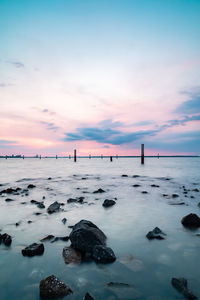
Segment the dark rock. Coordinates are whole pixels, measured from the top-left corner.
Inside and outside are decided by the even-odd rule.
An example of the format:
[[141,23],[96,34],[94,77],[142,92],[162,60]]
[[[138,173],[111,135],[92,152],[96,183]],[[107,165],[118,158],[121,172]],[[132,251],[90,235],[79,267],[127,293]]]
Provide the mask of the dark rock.
[[185,205],[185,202],[170,202],[169,205]]
[[53,239],[56,237],[53,235],[49,235],[40,240],[42,242],[48,241]]
[[78,197],[76,198],[69,198],[67,201],[67,203],[83,203],[83,201],[85,197]]
[[14,225],[18,226],[22,223],[20,222],[18,222]]
[[30,183],[27,187],[28,189],[32,189],[36,187],[35,185],[31,184]]
[[40,295],[41,297],[50,298],[57,298],[66,296],[72,293],[73,293],[72,289],[53,275],[50,276],[40,281]]
[[46,197],[44,196],[42,197],[43,201]]
[[181,221],[182,224],[186,227],[200,227],[200,218],[195,214],[192,213],[184,217],[183,218]]
[[14,201],[14,199],[8,198],[5,199],[6,202],[10,202]]
[[35,200],[31,200],[30,203],[34,204],[38,204],[39,202]]
[[194,196],[190,196],[191,200],[192,199],[196,198]]
[[24,201],[25,202],[21,202],[22,205],[24,205],[28,203]]
[[198,298],[188,289],[187,284],[187,280],[184,278],[172,278],[171,283],[173,286],[175,288],[181,293],[188,299],[193,300]]
[[122,175],[120,176],[122,177],[128,177],[128,175],[124,174]]
[[96,262],[101,263],[110,263],[115,261],[116,259],[116,257],[112,249],[108,247],[101,245],[96,245],[93,249],[93,258]]
[[96,300],[87,292],[85,295],[85,296],[83,300]]
[[51,180],[53,178],[49,177],[48,180]]
[[63,218],[62,221],[63,224],[66,224],[67,220],[66,218]]
[[44,252],[44,246],[41,242],[41,244],[34,243],[30,245],[23,249],[22,250],[22,254],[23,256],[27,256],[31,257],[37,255],[42,255]]
[[103,189],[99,188],[99,189],[93,192],[94,193],[104,193],[105,191]]
[[161,231],[158,227],[155,227],[153,230],[147,233],[146,237],[151,240],[152,239],[157,239],[161,240],[165,238],[164,237],[163,235],[167,235]]
[[138,184],[134,184],[133,187],[140,187],[140,185]]
[[22,189],[18,187],[16,188],[8,188],[1,191],[0,190],[0,194],[15,194]]
[[34,214],[37,216],[41,215],[43,213],[39,212],[35,212]]
[[83,180],[87,180],[87,178],[85,177],[80,178]]
[[131,177],[136,178],[141,177],[138,175],[134,175]]
[[114,293],[115,297],[118,299],[124,299],[124,298],[128,300],[141,299],[141,295],[142,296],[140,292],[134,288],[135,287],[131,285],[126,283],[116,282],[109,282],[107,285],[107,287],[110,291]]
[[50,205],[47,209],[47,211],[50,215],[51,214],[60,210],[60,203],[59,203],[56,201]]
[[198,192],[199,192],[199,189],[197,188],[196,188],[191,191]]
[[27,223],[30,224],[33,222],[30,220],[28,220]]
[[45,204],[44,206],[43,202],[41,202],[37,204],[37,207],[41,209],[45,208]]
[[107,207],[109,207],[114,205],[117,203],[113,200],[105,199],[102,205],[102,206]]
[[50,242],[53,243],[60,240],[64,241],[68,241],[69,240],[69,236],[66,236],[62,237],[56,237]]
[[140,193],[144,194],[148,194],[148,192],[147,191],[143,191]]
[[89,221],[85,220],[81,220],[81,221],[74,225],[71,233],[69,237],[73,248],[82,251],[80,252],[86,253],[84,252],[92,253],[94,246],[99,245],[106,245],[106,237],[105,235],[96,225]]
[[6,246],[10,246],[12,242],[12,240],[11,236],[6,233],[5,233],[1,235],[1,239]]
[[151,187],[155,187],[159,188],[159,185],[153,184],[152,183]]
[[200,207],[200,201],[198,204],[198,207]]
[[172,198],[176,198],[180,196],[177,194],[172,194]]
[[76,264],[80,264],[82,260],[82,255],[80,251],[76,250],[71,247],[66,247],[64,248],[63,249],[63,256],[66,264],[70,264],[71,263]]

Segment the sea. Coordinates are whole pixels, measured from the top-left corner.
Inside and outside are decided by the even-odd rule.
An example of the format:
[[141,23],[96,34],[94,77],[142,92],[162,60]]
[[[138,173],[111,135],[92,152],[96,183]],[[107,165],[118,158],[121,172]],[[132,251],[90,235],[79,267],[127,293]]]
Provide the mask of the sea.
[[[17,158],[0,159],[0,192],[8,187],[26,189],[30,183],[36,187],[18,195],[0,195],[0,234],[6,233],[12,236],[12,244],[8,247],[1,243],[0,248],[0,300],[36,300],[40,299],[39,287],[40,281],[50,275],[54,275],[71,287],[74,293],[62,299],[83,299],[87,291],[97,300],[133,299],[166,300],[184,299],[183,295],[172,286],[171,279],[185,277],[188,282],[188,287],[196,296],[200,298],[200,229],[192,230],[184,227],[181,222],[182,218],[190,213],[194,213],[200,216],[200,191],[200,157],[159,157],[145,158],[145,162],[142,166],[139,158],[113,158],[112,162],[107,158],[78,158],[76,163],[70,158],[27,158],[23,159]],[[27,257],[23,256],[21,250],[32,243],[37,243],[46,236],[51,234],[55,236],[68,236],[72,229],[70,228],[82,219],[89,220],[98,226],[107,235],[107,246],[112,248],[117,258],[114,263],[106,264],[98,264],[93,261],[85,261],[78,265],[70,264],[65,264],[62,253],[64,247],[70,246],[70,241],[44,242],[45,251],[42,256]],[[148,240],[146,234],[158,226],[166,235],[163,240]],[[55,201],[64,203],[62,210],[53,214],[47,214],[47,207]],[[115,199],[116,205],[105,209],[102,204],[105,199]],[[85,197],[83,203],[67,203],[68,198]],[[45,208],[40,209],[30,200],[44,201]],[[92,193],[100,188],[106,193]],[[11,203],[4,200],[8,198],[12,198]],[[63,217],[67,219],[66,225],[62,221]],[[109,285],[110,281],[116,284]],[[179,195],[174,198],[173,194]]]

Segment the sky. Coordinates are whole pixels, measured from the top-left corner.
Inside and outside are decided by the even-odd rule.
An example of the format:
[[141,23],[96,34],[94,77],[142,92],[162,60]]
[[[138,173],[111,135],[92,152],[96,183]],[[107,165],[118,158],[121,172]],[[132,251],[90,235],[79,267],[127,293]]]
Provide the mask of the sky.
[[140,155],[140,144],[145,143],[145,155],[188,155],[200,155],[200,0],[41,0],[0,0],[0,155],[22,154],[27,155],[70,155],[76,147],[78,155]]

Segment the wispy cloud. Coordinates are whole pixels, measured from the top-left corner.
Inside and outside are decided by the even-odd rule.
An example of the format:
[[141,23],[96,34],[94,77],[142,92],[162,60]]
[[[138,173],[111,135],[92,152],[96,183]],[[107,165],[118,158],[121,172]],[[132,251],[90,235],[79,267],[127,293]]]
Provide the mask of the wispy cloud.
[[24,68],[25,66],[22,62],[18,61],[14,61],[10,60],[12,61],[5,61],[8,63],[16,67],[17,68]]
[[60,127],[55,125],[53,122],[40,121],[40,124],[45,125],[47,130],[56,131],[59,129],[60,129]]
[[16,146],[17,142],[16,141],[8,140],[0,139],[0,147],[4,148],[5,147],[9,147]]
[[181,104],[179,105],[175,111],[175,112],[187,114],[191,114],[200,113],[200,87],[198,87],[193,90],[189,92],[182,92],[182,94],[188,95],[188,97],[189,99],[185,101]]

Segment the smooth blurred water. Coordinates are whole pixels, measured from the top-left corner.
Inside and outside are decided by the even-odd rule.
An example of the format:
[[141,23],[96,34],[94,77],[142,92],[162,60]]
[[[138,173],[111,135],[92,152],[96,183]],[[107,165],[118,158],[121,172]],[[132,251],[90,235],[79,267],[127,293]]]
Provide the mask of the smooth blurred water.
[[[182,217],[192,212],[200,215],[200,209],[197,205],[200,200],[199,193],[191,191],[195,188],[200,188],[200,174],[199,170],[200,158],[145,158],[145,164],[141,166],[139,158],[124,158],[114,159],[112,163],[107,159],[94,158],[90,159],[83,158],[74,163],[72,159],[0,159],[0,190],[10,187],[17,187],[26,188],[28,184],[32,183],[36,185],[35,189],[30,190],[29,196],[16,196],[10,195],[0,198],[1,203],[0,216],[0,229],[13,237],[13,242],[10,248],[0,245],[0,300],[7,300],[13,299],[28,300],[39,299],[39,283],[41,279],[53,274],[71,286],[75,293],[65,299],[83,299],[84,294],[88,291],[97,299],[169,299],[177,299],[184,298],[170,285],[171,277],[184,277],[188,279],[188,284],[193,293],[200,297],[200,263],[199,259],[200,243],[200,237],[196,236],[200,230],[192,231],[184,228],[181,223]],[[117,259],[115,263],[107,265],[102,265],[89,262],[76,266],[65,265],[62,255],[62,248],[71,243],[59,241],[54,243],[46,242],[44,255],[30,258],[22,256],[21,249],[30,244],[39,240],[49,234],[57,236],[65,236],[70,234],[71,230],[68,226],[73,225],[82,219],[87,219],[95,223],[108,237],[107,243],[115,252]],[[64,211],[48,215],[45,209],[40,209],[30,203],[31,198],[41,202],[44,195],[46,209],[53,201],[65,202]],[[122,291],[117,297],[113,291],[108,289],[106,285],[109,281],[128,283],[134,286],[138,293]],[[167,234],[166,239],[161,241],[157,240],[149,241],[146,237],[146,233],[157,226]],[[67,198],[84,196],[87,203],[83,204],[67,204]],[[108,209],[103,208],[102,204],[105,199],[112,199],[117,197],[116,205]],[[176,192],[180,197],[175,199],[165,198],[162,194],[171,195]],[[93,194],[94,189],[103,188],[107,193],[99,194]],[[191,190],[187,195],[183,194],[182,185]],[[186,205],[168,205],[173,202],[184,201]],[[8,197],[16,200],[9,203],[4,201]],[[68,222],[64,225],[61,221],[65,216]],[[38,211],[43,213],[37,217],[34,213]],[[133,184],[140,184],[139,188],[134,188]],[[158,184],[158,188],[151,187],[152,184]],[[16,227],[15,223],[21,221],[20,226]],[[141,177],[132,178],[133,174]],[[129,177],[121,177],[125,173]],[[141,194],[145,190],[149,194]],[[23,206],[20,202],[27,202]],[[28,224],[28,220],[34,223]]]

